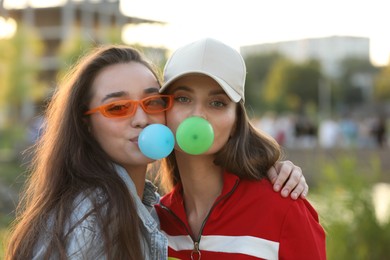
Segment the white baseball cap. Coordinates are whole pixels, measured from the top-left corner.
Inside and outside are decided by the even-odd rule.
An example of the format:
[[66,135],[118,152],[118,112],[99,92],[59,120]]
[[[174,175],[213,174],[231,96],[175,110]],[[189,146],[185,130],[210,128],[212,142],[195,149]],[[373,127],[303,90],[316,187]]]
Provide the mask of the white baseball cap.
[[238,51],[231,47],[217,40],[210,38],[206,38],[201,40],[193,42],[178,49],[174,52],[167,62],[164,69],[164,83],[160,90],[162,92],[177,79],[190,74],[203,74],[212,78],[221,86],[233,102],[238,102],[242,99],[244,102],[244,88],[246,76],[246,68],[244,60]]

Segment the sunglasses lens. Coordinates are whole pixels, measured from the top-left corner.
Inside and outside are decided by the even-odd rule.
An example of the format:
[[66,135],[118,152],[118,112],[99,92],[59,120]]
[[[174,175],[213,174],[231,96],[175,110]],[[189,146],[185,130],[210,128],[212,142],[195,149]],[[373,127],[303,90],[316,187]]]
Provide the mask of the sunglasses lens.
[[105,109],[106,114],[110,116],[111,117],[118,117],[125,116],[131,113],[132,111],[133,105],[132,103],[127,101],[128,102],[120,102],[112,103],[107,107]]
[[165,111],[169,109],[173,104],[173,100],[172,96],[152,96],[139,101],[135,100],[124,100],[110,103],[104,106],[99,107],[88,111],[84,114],[91,114],[99,111],[106,117],[114,118],[117,117],[126,117],[131,116],[134,114],[140,101],[142,107],[146,113],[157,113]]
[[144,107],[146,112],[151,113],[155,113],[162,112],[166,110],[170,107],[171,103],[171,99],[170,97],[162,96],[155,96],[157,97],[152,97],[147,99],[143,101],[143,107]]

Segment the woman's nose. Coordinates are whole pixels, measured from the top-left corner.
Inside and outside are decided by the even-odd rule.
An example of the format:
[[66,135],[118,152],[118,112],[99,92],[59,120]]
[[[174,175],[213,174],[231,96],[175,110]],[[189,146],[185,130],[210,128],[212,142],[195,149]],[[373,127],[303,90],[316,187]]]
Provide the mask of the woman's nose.
[[203,104],[196,104],[193,109],[192,114],[192,116],[197,116],[202,118],[207,119],[206,112],[206,110]]
[[132,127],[137,128],[137,127],[142,128],[146,127],[149,123],[149,118],[147,114],[139,104],[137,107],[134,115],[131,122]]

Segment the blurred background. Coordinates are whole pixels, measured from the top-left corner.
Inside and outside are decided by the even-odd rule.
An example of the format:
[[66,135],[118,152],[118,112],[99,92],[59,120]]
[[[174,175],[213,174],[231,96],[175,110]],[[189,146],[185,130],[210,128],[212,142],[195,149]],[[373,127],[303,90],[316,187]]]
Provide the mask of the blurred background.
[[310,187],[309,199],[319,212],[321,222],[327,233],[327,259],[387,259],[390,254],[390,122],[390,36],[388,28],[388,9],[386,0],[337,1],[333,0],[262,1],[242,0],[238,1],[206,0],[189,1],[169,0],[54,0],[50,1],[28,0],[0,0],[0,260],[4,253],[3,243],[7,237],[8,228],[13,219],[20,189],[28,175],[27,167],[29,160],[27,150],[39,137],[43,119],[41,115],[59,79],[81,55],[91,47],[106,43],[127,44],[137,48],[162,69],[171,51],[193,40],[208,36],[224,41],[239,50],[247,63],[246,105],[254,125],[274,137],[283,147],[284,157],[301,167]]

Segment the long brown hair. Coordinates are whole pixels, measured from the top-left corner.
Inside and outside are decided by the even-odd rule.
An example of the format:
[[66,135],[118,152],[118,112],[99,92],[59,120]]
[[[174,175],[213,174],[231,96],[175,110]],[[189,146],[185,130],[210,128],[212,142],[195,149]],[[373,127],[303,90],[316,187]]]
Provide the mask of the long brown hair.
[[[64,229],[65,224],[71,215],[74,201],[78,195],[100,191],[105,195],[103,200],[93,200],[93,210],[87,214],[96,216],[97,223],[101,224],[101,229],[105,247],[101,249],[108,259],[142,259],[140,240],[140,223],[133,200],[127,188],[114,169],[113,163],[88,130],[88,121],[83,115],[87,108],[91,98],[91,87],[92,83],[101,70],[108,66],[120,63],[138,62],[150,69],[159,81],[156,71],[141,55],[137,50],[123,46],[109,46],[96,48],[78,62],[63,80],[63,84],[57,88],[45,113],[46,125],[44,133],[34,149],[34,158],[31,165],[31,174],[26,184],[25,190],[18,206],[18,212],[6,254],[6,259],[31,259],[34,247],[39,237],[44,233],[45,237],[51,237],[45,258],[57,257],[61,259],[66,259],[66,243],[68,235]],[[51,229],[47,228],[49,220],[54,222]]]
[[[251,123],[246,112],[243,101],[237,104],[236,116],[237,120],[233,136],[228,141],[222,149],[216,154],[214,163],[243,179],[255,180],[259,180],[267,176],[268,169],[274,165],[281,157],[281,151],[280,147],[274,139],[256,129]],[[170,156],[163,160],[162,166],[159,173],[159,180],[164,191],[170,191],[172,187],[181,181],[174,152]]]

